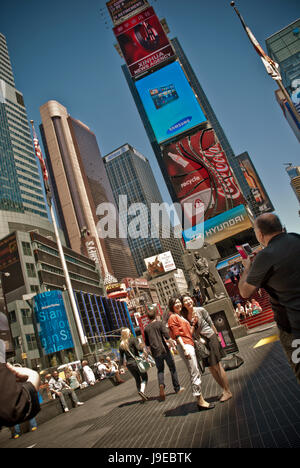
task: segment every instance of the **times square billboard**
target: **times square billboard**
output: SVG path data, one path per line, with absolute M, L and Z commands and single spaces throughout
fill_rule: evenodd
M 126 18 L 136 12 L 136 13 L 149 6 L 148 0 L 112 0 L 108 2 L 107 1 L 106 5 L 112 20 L 114 24 L 118 24 Z
M 179 62 L 176 61 L 141 79 L 135 83 L 138 92 L 151 125 L 158 143 L 163 143 L 207 121 L 207 120 Z
M 175 54 L 167 36 L 166 35 L 161 24 L 152 7 L 151 7 L 133 16 L 118 26 L 113 29 L 115 35 L 117 39 L 123 55 L 132 77 L 135 78 L 142 74 L 147 72 L 152 68 L 175 57 Z

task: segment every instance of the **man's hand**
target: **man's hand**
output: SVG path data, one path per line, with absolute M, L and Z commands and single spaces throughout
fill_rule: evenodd
M 18 382 L 30 382 L 36 389 L 38 392 L 40 385 L 40 378 L 39 374 L 31 369 L 19 367 L 15 367 L 7 363 L 6 365 L 9 370 L 15 375 L 17 383 Z

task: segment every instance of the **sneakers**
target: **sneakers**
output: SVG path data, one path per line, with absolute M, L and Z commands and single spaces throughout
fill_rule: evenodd
M 180 387 L 178 391 L 176 391 L 176 394 L 178 394 L 182 393 L 185 389 L 184 387 Z
M 33 432 L 37 430 L 37 427 L 35 426 L 31 428 L 31 432 Z
M 161 401 L 165 401 L 165 389 L 163 384 L 162 383 L 159 387 L 159 393 L 160 399 Z
M 65 413 L 69 412 L 69 410 L 70 409 L 66 408 L 64 410 Z
M 19 434 L 15 434 L 13 437 L 13 439 L 17 439 L 21 436 Z
M 78 406 L 82 406 L 85 404 L 82 402 L 78 402 L 77 404 L 77 408 Z

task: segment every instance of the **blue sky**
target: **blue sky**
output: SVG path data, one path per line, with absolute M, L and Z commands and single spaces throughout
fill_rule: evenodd
M 34 0 L 10 0 L 1 7 L 0 30 L 7 38 L 17 88 L 23 93 L 29 119 L 34 119 L 37 128 L 40 121 L 39 107 L 49 100 L 54 99 L 65 105 L 71 115 L 85 123 L 96 135 L 102 156 L 125 143 L 130 143 L 149 159 L 164 199 L 169 202 L 169 197 L 145 131 L 121 69 L 123 62 L 113 47 L 115 41 L 112 31 L 112 24 L 103 0 L 60 0 L 42 1 Z M 228 0 L 149 0 L 159 17 L 166 17 L 170 30 L 170 37 L 178 37 L 215 112 L 236 155 L 248 151 L 275 207 L 277 213 L 289 231 L 300 232 L 299 205 L 291 188 L 283 164 L 289 162 L 300 165 L 299 143 L 285 120 L 274 95 L 276 84 L 266 73 L 261 61 L 251 45 L 237 17 Z M 236 4 L 251 30 L 266 50 L 265 39 L 299 18 L 299 0 L 238 0 Z

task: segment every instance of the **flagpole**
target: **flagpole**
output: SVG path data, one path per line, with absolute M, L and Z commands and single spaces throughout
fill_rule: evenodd
M 34 138 L 34 144 L 36 155 L 39 159 L 43 175 L 44 186 L 46 193 L 47 203 L 49 207 L 51 217 L 54 229 L 56 240 L 57 245 L 62 266 L 66 283 L 66 285 L 73 313 L 77 327 L 81 343 L 85 350 L 87 343 L 87 338 L 84 333 L 77 307 L 75 300 L 72 286 L 62 246 L 56 221 L 52 201 L 52 196 L 48 180 L 48 174 L 38 141 L 34 126 L 33 120 L 31 120 L 32 129 Z
M 298 123 L 300 123 L 300 116 L 295 107 L 287 91 L 282 82 L 281 76 L 279 70 L 279 65 L 270 58 L 264 51 L 246 24 L 238 9 L 236 8 L 234 0 L 230 2 L 231 5 L 234 9 L 242 24 L 242 25 L 246 32 L 250 41 L 261 58 L 269 75 L 277 82 L 279 87 L 287 101 L 295 118 Z

